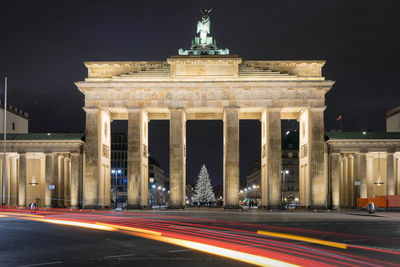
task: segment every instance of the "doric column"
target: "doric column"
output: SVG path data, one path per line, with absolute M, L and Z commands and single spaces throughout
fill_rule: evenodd
M 11 179 L 10 162 L 10 156 L 8 153 L 6 156 L 5 176 L 6 180 L 6 205 L 10 206 L 11 204 Z
M 349 164 L 348 155 L 347 155 L 343 157 L 343 181 L 342 185 L 343 193 L 343 207 L 348 207 L 349 199 L 349 191 L 348 184 L 349 174 L 348 170 Z
M 86 155 L 85 160 L 85 176 L 83 177 L 84 181 L 84 192 L 83 190 L 84 199 L 83 208 L 97 208 L 98 197 L 98 191 L 99 159 L 99 151 L 101 151 L 101 147 L 99 147 L 99 129 L 100 126 L 98 122 L 99 120 L 99 113 L 98 109 L 85 109 L 86 113 L 86 119 L 85 142 L 85 151 Z
M 299 128 L 300 132 L 299 141 L 299 197 L 299 203 L 301 207 L 310 207 L 311 203 L 311 191 L 310 168 L 310 152 L 311 120 L 311 111 L 306 109 L 300 111 L 299 120 Z
M 264 208 L 265 207 L 269 206 L 268 181 L 267 168 L 268 161 L 267 160 L 267 151 L 268 153 L 267 144 L 267 120 L 268 114 L 267 110 L 263 109 L 261 116 L 261 169 L 261 182 L 260 180 L 261 188 L 261 204 Z
M 79 179 L 81 171 L 81 161 L 82 155 L 77 153 L 73 154 L 71 154 L 71 163 L 70 184 L 70 200 L 71 200 L 70 204 L 71 208 L 78 208 L 79 204 Z
M 51 207 L 53 207 L 53 208 L 58 206 L 59 192 L 58 175 L 59 177 L 59 155 L 56 153 L 55 152 L 52 156 L 52 169 L 51 184 L 55 186 L 56 187 L 52 190 L 51 191 Z
M 340 208 L 340 181 L 341 173 L 340 158 L 340 154 L 338 153 L 331 153 L 330 156 L 330 165 L 329 163 L 330 169 L 331 193 L 332 202 L 332 208 L 336 209 Z
M 268 206 L 276 208 L 281 206 L 282 201 L 281 196 L 281 176 L 281 159 L 282 155 L 281 150 L 281 115 L 280 110 L 270 109 L 267 111 L 267 115 L 266 122 L 267 120 L 266 132 L 267 144 L 266 148 L 267 166 L 268 192 L 269 202 Z
M 357 177 L 360 182 L 360 184 L 359 188 L 360 192 L 359 197 L 362 198 L 367 198 L 367 160 L 366 153 L 358 153 L 358 177 Z
M 41 152 L 39 156 L 38 154 L 39 160 L 40 165 L 39 163 L 40 174 L 39 172 L 40 178 L 40 184 L 39 182 L 40 190 L 39 196 L 40 200 L 40 204 L 39 202 L 40 207 L 44 207 L 45 206 L 46 198 L 46 192 L 48 189 L 47 179 L 46 174 L 46 155 L 42 153 Z
M 394 153 L 389 153 L 388 151 L 387 156 L 387 195 L 395 195 L 395 178 L 394 161 L 395 161 L 394 157 Z
M 170 208 L 183 208 L 185 205 L 185 195 L 186 173 L 186 115 L 184 109 L 171 109 L 170 112 Z
M 110 194 L 111 186 L 111 132 L 111 118 L 109 110 L 99 109 L 98 123 L 99 135 L 98 134 L 99 139 L 98 148 L 99 146 L 98 157 L 99 161 L 98 172 L 98 208 L 109 208 L 111 204 L 111 198 Z
M 26 154 L 20 154 L 19 157 L 19 166 L 18 185 L 18 206 L 21 207 L 25 207 L 26 205 Z
M 17 206 L 18 202 L 17 203 L 18 197 L 18 180 L 17 176 L 18 172 L 17 167 L 17 155 L 12 154 L 14 155 L 10 156 L 10 206 Z
M 373 196 L 374 190 L 373 185 L 374 187 L 373 176 L 373 165 L 374 155 L 370 153 L 368 153 L 367 156 L 367 174 L 366 178 L 367 192 L 367 198 L 372 198 Z
M 224 110 L 223 127 L 223 189 L 224 207 L 227 208 L 234 208 L 234 209 L 239 207 L 239 110 L 236 108 L 227 108 Z
M 128 135 L 127 139 L 128 143 L 128 209 L 137 208 L 144 208 L 148 207 L 148 122 L 147 111 L 140 109 L 130 109 L 128 112 Z
M 86 113 L 85 152 L 85 166 L 84 189 L 83 193 L 85 202 L 84 205 L 85 208 L 107 208 L 110 204 L 110 164 L 110 114 L 107 110 L 91 109 L 85 108 Z
M 70 202 L 71 198 L 70 193 L 70 159 L 69 155 L 66 155 L 64 158 L 64 207 L 70 207 Z
M 324 114 L 323 113 L 324 109 L 313 109 L 311 113 L 311 125 L 310 138 L 309 143 L 311 144 L 310 149 L 310 170 L 311 192 L 312 201 L 311 204 L 313 207 L 320 208 L 327 208 L 328 187 L 328 183 L 327 178 L 324 174 L 324 142 L 325 144 Z
M 53 155 L 51 154 L 46 154 L 45 157 L 45 184 L 44 188 L 45 192 L 44 199 L 44 207 L 49 208 L 52 206 L 52 192 L 54 192 L 54 189 L 50 189 L 49 186 L 54 184 L 52 180 L 53 176 L 53 169 L 52 171 L 53 165 Z
M 354 183 L 354 155 L 350 155 L 349 158 L 349 163 L 348 170 L 349 174 L 348 178 L 349 196 L 348 208 L 349 207 L 351 208 L 354 207 L 355 200 Z
M 64 167 L 64 155 L 59 155 L 58 158 L 58 172 L 57 179 L 58 177 L 56 188 L 58 188 L 58 197 L 58 204 L 57 206 L 61 208 L 64 207 L 64 197 L 65 199 L 64 190 L 64 174 L 65 176 Z

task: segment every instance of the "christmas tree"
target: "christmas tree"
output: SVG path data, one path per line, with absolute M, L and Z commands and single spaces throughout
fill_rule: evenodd
M 215 197 L 213 191 L 210 181 L 209 175 L 207 171 L 206 166 L 203 164 L 202 168 L 201 168 L 195 188 L 195 193 L 192 200 L 195 202 L 201 202 L 199 203 L 206 202 L 215 201 Z

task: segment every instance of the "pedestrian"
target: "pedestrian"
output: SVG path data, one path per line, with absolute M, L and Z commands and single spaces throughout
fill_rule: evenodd
M 29 207 L 29 209 L 31 213 L 32 214 L 36 213 L 38 209 L 38 205 L 35 203 L 31 202 L 28 207 Z

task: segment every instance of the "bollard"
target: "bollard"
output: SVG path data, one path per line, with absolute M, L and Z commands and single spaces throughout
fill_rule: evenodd
M 369 213 L 370 214 L 374 214 L 377 208 L 375 203 L 371 202 L 370 201 L 367 205 L 367 210 Z

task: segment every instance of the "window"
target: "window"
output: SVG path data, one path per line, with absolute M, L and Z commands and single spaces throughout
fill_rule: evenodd
M 15 123 L 13 121 L 12 126 L 12 130 L 15 130 Z

